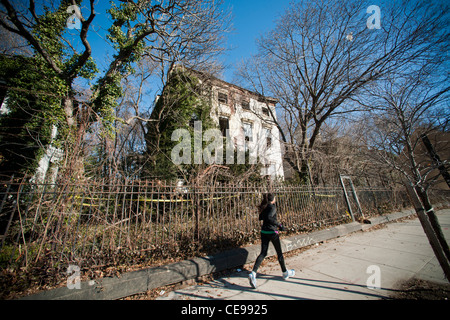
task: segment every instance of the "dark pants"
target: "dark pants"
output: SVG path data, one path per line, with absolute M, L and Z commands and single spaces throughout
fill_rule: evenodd
M 267 234 L 261 233 L 261 252 L 257 259 L 253 268 L 253 271 L 256 273 L 262 262 L 267 255 L 268 250 L 270 241 L 274 245 L 282 271 L 282 272 L 286 272 L 286 269 L 283 255 L 279 236 L 277 233 L 271 234 Z

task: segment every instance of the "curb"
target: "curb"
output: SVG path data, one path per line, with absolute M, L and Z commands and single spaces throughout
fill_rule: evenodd
M 125 273 L 118 277 L 108 277 L 91 281 L 81 281 L 79 289 L 70 289 L 66 286 L 45 291 L 21 298 L 21 300 L 113 300 L 148 291 L 160 287 L 196 278 L 208 274 L 242 266 L 254 262 L 260 252 L 260 245 L 251 245 L 251 246 L 229 250 L 213 256 L 200 257 L 182 261 L 164 266 L 147 268 L 142 270 Z M 415 210 L 406 210 L 369 219 L 370 225 L 353 222 L 305 234 L 292 236 L 281 240 L 283 252 L 287 252 L 359 231 L 365 230 L 375 225 L 386 223 L 415 214 Z M 274 248 L 270 245 L 268 256 L 276 255 Z

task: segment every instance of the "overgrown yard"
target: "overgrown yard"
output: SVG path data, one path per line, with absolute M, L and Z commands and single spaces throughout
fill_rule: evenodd
M 266 186 L 248 185 L 213 186 L 198 188 L 187 188 L 181 193 L 172 185 L 159 185 L 140 181 L 112 186 L 92 183 L 88 185 L 63 185 L 33 189 L 29 186 L 17 185 L 2 194 L 2 212 L 11 219 L 2 241 L 0 253 L 0 294 L 2 299 L 12 299 L 39 290 L 66 285 L 69 265 L 78 266 L 82 280 L 119 275 L 125 272 L 174 262 L 200 256 L 210 255 L 229 249 L 251 244 L 258 240 L 259 226 L 257 209 L 262 193 L 267 192 Z M 350 222 L 352 218 L 339 188 L 310 188 L 279 185 L 274 188 L 278 198 L 279 219 L 287 226 L 287 235 L 306 233 L 334 225 Z M 408 203 L 404 193 L 392 190 L 366 189 L 357 191 L 365 218 L 401 209 Z M 363 218 L 358 208 L 353 207 L 352 212 L 356 220 Z M 350 205 L 357 205 L 354 200 Z

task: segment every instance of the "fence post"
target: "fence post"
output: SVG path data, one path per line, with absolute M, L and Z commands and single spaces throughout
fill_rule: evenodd
M 200 199 L 198 193 L 197 183 L 195 180 L 193 183 L 192 181 L 193 199 L 193 214 L 195 226 L 194 227 L 194 237 L 195 241 L 199 242 L 200 236 L 199 237 L 200 229 L 199 225 L 200 223 L 200 207 L 199 209 Z
M 355 221 L 355 220 L 351 207 L 346 190 L 342 175 L 339 176 L 341 185 L 343 189 L 344 196 L 349 212 L 353 221 Z
M 405 183 L 407 191 L 410 197 L 412 203 L 414 207 L 425 233 L 434 252 L 437 259 L 443 270 L 448 281 L 450 281 L 450 266 L 449 261 L 445 255 L 442 247 L 435 233 L 427 216 L 420 200 L 416 192 L 412 186 L 408 183 L 409 182 Z
M 362 210 L 357 194 L 351 179 L 348 176 L 349 182 L 350 180 L 350 185 L 352 192 L 353 195 L 355 199 L 360 213 L 363 219 L 365 219 Z

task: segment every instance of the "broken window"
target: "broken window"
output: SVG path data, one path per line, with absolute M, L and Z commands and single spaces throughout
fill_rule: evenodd
M 221 132 L 224 137 L 226 137 L 226 133 L 229 128 L 229 119 L 225 117 L 220 117 L 219 120 L 219 125 Z
M 197 114 L 198 113 L 193 112 L 191 116 L 190 122 L 189 123 L 190 127 L 194 128 L 194 124 L 195 122 L 200 120 Z
M 269 164 L 265 164 L 264 167 L 264 175 L 269 176 L 271 175 L 271 170 L 272 166 L 269 162 Z
M 245 110 L 250 110 L 250 104 L 248 100 L 242 100 L 241 103 L 242 109 Z
M 253 141 L 253 132 L 252 123 L 245 122 L 243 123 L 244 139 L 244 144 L 245 152 L 249 151 L 249 143 Z
M 2 87 L 0 87 L 0 114 L 5 113 L 6 113 L 7 110 L 6 103 L 5 104 L 3 103 L 7 101 L 6 95 L 7 97 L 7 92 L 6 88 Z M 0 85 L 1 85 L 5 82 L 1 81 L 0 80 Z
M 269 149 L 271 146 L 272 142 L 271 129 L 266 127 L 263 128 L 264 136 L 265 140 L 266 138 L 266 149 Z
M 228 104 L 228 97 L 227 93 L 219 92 L 218 95 L 218 99 L 219 103 L 226 104 Z
M 253 141 L 252 136 L 253 138 L 252 127 L 252 123 L 244 122 L 243 125 L 243 129 L 246 142 L 247 141 Z

